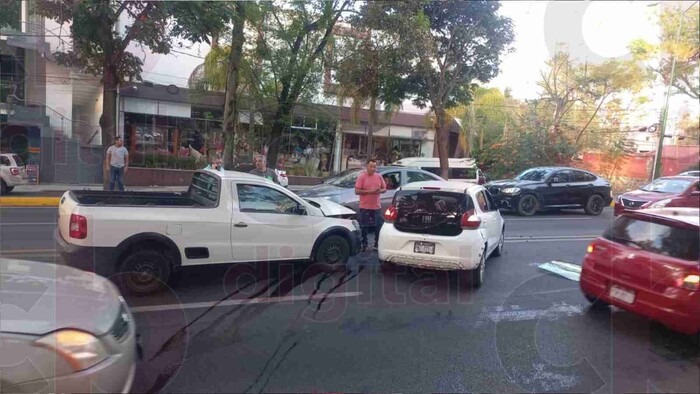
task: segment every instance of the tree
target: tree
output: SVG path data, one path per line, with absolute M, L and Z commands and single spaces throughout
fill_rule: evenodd
M 408 77 L 409 91 L 414 97 L 414 104 L 420 107 L 430 106 L 435 119 L 436 140 L 442 175 L 447 180 L 450 119 L 446 110 L 471 100 L 472 87 L 475 81 L 485 83 L 497 75 L 502 54 L 508 51 L 514 38 L 512 24 L 509 18 L 498 15 L 499 3 L 488 1 L 464 1 L 449 0 L 428 2 L 417 1 L 399 2 L 374 2 L 375 6 L 383 8 L 384 26 L 395 31 L 395 37 L 407 47 L 412 48 L 412 60 L 415 66 Z
M 170 53 L 171 43 L 168 28 L 169 16 L 167 2 L 157 1 L 64 0 L 60 1 L 48 0 L 36 0 L 35 8 L 38 15 L 54 20 L 60 24 L 70 23 L 70 28 L 72 41 L 69 48 L 62 48 L 53 55 L 59 64 L 78 67 L 84 71 L 96 75 L 101 75 L 103 80 L 103 105 L 100 120 L 102 143 L 104 147 L 110 145 L 115 132 L 114 128 L 116 116 L 116 94 L 118 86 L 125 81 L 140 80 L 143 63 L 141 59 L 127 50 L 131 43 L 146 46 L 154 53 L 165 54 Z M 119 20 L 129 20 L 122 33 L 119 29 Z
M 630 48 L 636 59 L 647 61 L 649 65 L 649 69 L 662 78 L 664 84 L 668 85 L 670 77 L 671 64 L 674 56 L 677 60 L 673 85 L 677 93 L 683 94 L 694 99 L 700 99 L 700 79 L 698 75 L 700 68 L 700 37 L 698 33 L 700 29 L 700 7 L 697 3 L 685 12 L 685 7 L 681 8 L 664 7 L 659 18 L 659 22 L 661 30 L 660 42 L 657 46 L 640 39 L 632 42 Z M 679 40 L 677 40 L 677 33 L 681 18 L 685 18 L 683 22 L 683 27 Z M 658 62 L 649 62 L 653 59 L 657 58 Z

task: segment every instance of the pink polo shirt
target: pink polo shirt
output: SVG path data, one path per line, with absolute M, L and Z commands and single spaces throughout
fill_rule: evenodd
M 365 171 L 359 175 L 354 188 L 362 190 L 375 190 L 378 188 L 386 189 L 386 184 L 382 176 L 376 172 L 371 176 Z M 359 195 L 359 207 L 362 209 L 381 209 L 380 194 L 367 194 L 363 195 Z

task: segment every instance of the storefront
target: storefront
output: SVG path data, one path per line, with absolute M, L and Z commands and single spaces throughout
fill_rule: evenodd
M 373 133 L 372 142 L 373 154 L 368 154 L 369 137 L 365 127 L 349 126 L 343 130 L 342 147 L 342 154 L 340 170 L 359 166 L 364 164 L 369 157 L 374 157 L 380 164 L 389 164 L 406 157 L 432 157 L 434 133 L 432 130 L 393 125 L 386 125 Z

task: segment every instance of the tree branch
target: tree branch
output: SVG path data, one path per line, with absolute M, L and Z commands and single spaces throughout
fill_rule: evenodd
M 135 36 L 138 30 L 143 24 L 143 20 L 148 18 L 148 14 L 152 9 L 154 5 L 154 2 L 149 2 L 144 9 L 140 12 L 136 18 L 135 22 L 131 25 L 127 34 L 123 40 L 122 43 L 120 52 L 118 56 L 120 59 L 129 44 Z
M 609 95 L 611 93 L 606 93 L 601 99 L 599 103 L 592 116 L 591 116 L 586 124 L 580 132 L 579 132 L 575 141 L 574 146 L 577 146 L 580 139 L 583 134 L 587 129 L 597 115 L 598 112 Z

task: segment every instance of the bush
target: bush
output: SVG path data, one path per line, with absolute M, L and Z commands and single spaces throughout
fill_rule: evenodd
M 188 157 L 178 157 L 173 155 L 165 154 L 135 152 L 132 156 L 131 161 L 133 167 L 154 168 L 169 169 L 194 170 L 204 167 L 202 163 L 198 163 L 194 158 Z

